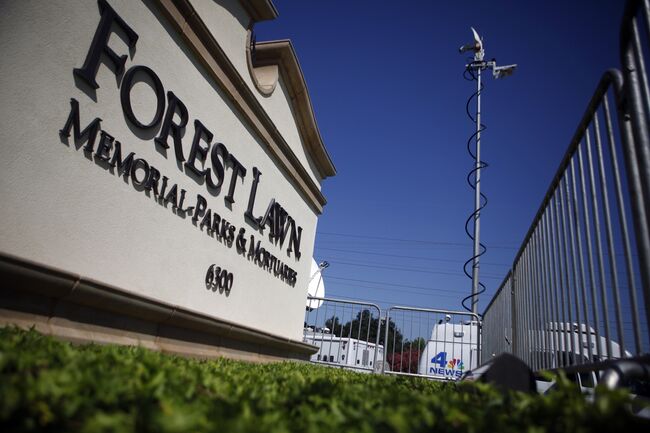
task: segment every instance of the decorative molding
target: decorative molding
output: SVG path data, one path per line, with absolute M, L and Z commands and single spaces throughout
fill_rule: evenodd
M 162 12 L 205 68 L 208 73 L 228 96 L 252 129 L 257 133 L 262 142 L 266 143 L 268 150 L 305 198 L 310 207 L 318 214 L 322 213 L 326 200 L 316 183 L 299 160 L 249 87 L 196 12 L 188 0 L 152 0 Z M 312 156 L 322 177 L 334 175 L 336 171 L 321 141 L 315 145 L 307 145 L 310 152 L 318 152 Z M 320 136 L 317 129 L 307 136 Z M 322 165 L 328 160 L 329 164 Z
M 285 83 L 288 88 L 291 105 L 295 114 L 300 135 L 307 147 L 308 152 L 314 160 L 322 178 L 336 175 L 336 170 L 322 140 L 305 80 L 296 53 L 290 40 L 260 42 L 256 43 L 254 71 L 275 66 L 279 68 Z
M 251 45 L 252 31 L 248 29 L 247 36 L 246 49 L 247 67 L 252 80 L 257 90 L 265 97 L 272 95 L 279 81 L 279 68 L 277 64 L 272 64 L 260 66 L 256 66 L 252 58 Z
M 195 356 L 224 356 L 257 361 L 284 359 L 299 359 L 306 360 L 319 349 L 303 342 L 280 337 L 270 333 L 212 317 L 159 301 L 74 274 L 4 253 L 0 253 L 0 324 L 14 324 L 25 327 L 36 326 L 40 331 L 76 341 L 94 341 L 106 343 L 141 345 L 154 349 Z
M 261 21 L 270 20 L 274 19 L 278 17 L 278 12 L 271 0 L 241 0 L 240 2 L 247 11 L 251 17 L 253 21 L 257 22 Z

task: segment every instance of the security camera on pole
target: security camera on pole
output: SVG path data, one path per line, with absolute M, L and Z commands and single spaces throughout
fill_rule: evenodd
M 485 253 L 486 249 L 480 242 L 480 211 L 487 205 L 487 200 L 480 190 L 480 179 L 481 169 L 487 167 L 486 163 L 481 160 L 481 131 L 485 128 L 481 121 L 481 95 L 483 87 L 481 79 L 481 72 L 491 68 L 494 79 L 498 79 L 511 75 L 514 71 L 517 65 L 497 66 L 495 60 L 487 61 L 483 60 L 485 55 L 483 40 L 474 28 L 471 28 L 475 40 L 460 47 L 460 53 L 474 51 L 474 58 L 472 62 L 466 65 L 465 73 L 470 75 L 469 80 L 477 80 L 477 91 L 469 98 L 466 108 L 468 116 L 476 125 L 476 131 L 468 140 L 468 151 L 475 161 L 473 169 L 468 173 L 467 180 L 469 184 L 474 190 L 475 194 L 474 201 L 474 211 L 466 221 L 465 228 L 467 234 L 473 241 L 473 256 L 464 264 L 464 271 L 467 276 L 472 279 L 472 287 L 471 294 L 462 300 L 463 307 L 473 313 L 478 314 L 478 297 L 485 289 L 479 278 L 480 257 Z M 474 96 L 476 96 L 477 106 L 476 115 L 472 116 L 469 112 L 469 104 Z M 471 151 L 470 144 L 474 138 L 476 143 L 475 152 Z M 473 219 L 473 234 L 470 233 L 468 226 Z M 467 270 L 467 266 L 472 262 L 472 271 L 471 276 Z M 466 307 L 465 302 L 471 299 L 471 308 Z

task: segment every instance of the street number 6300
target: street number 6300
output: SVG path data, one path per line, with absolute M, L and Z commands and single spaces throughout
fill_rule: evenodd
M 229 295 L 233 285 L 234 278 L 233 274 L 213 263 L 208 269 L 206 273 L 205 280 L 206 288 L 209 290 L 215 291 L 219 290 L 219 294 L 225 291 L 225 295 Z

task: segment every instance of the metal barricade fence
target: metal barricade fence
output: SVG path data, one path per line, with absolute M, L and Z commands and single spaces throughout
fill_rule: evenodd
M 318 347 L 319 351 L 310 358 L 311 362 L 325 365 L 371 372 L 382 370 L 382 363 L 384 356 L 384 350 L 380 342 L 380 333 L 381 313 L 380 309 L 376 304 L 327 298 L 309 297 L 305 315 L 303 341 Z
M 650 318 L 650 160 L 650 91 L 643 53 L 648 49 L 650 18 L 649 0 L 631 0 L 627 2 L 621 30 L 621 60 L 624 71 L 610 70 L 603 75 L 535 218 L 515 259 L 511 271 L 484 313 L 485 345 L 484 357 L 511 351 L 535 369 L 551 369 L 639 355 L 650 352 L 649 322 Z M 511 345 L 503 344 L 508 328 L 512 329 Z
M 628 160 L 632 142 L 629 121 L 620 111 L 614 110 L 622 101 L 622 77 L 619 71 L 611 70 L 603 76 L 514 262 L 510 278 L 511 290 L 513 341 L 512 352 L 536 369 L 556 368 L 639 354 L 648 350 L 646 311 L 639 308 L 638 300 L 642 297 L 638 256 L 631 253 L 635 238 L 630 236 L 631 210 L 636 198 L 623 181 L 625 174 L 629 180 L 630 172 L 619 161 Z M 486 327 L 491 328 L 489 308 L 485 316 Z
M 486 361 L 500 353 L 512 353 L 512 337 L 513 333 L 512 324 L 512 305 L 511 301 L 512 295 L 512 282 L 511 275 L 509 272 L 505 279 L 495 294 L 485 311 L 482 322 L 482 330 L 481 360 Z
M 384 373 L 389 374 L 417 376 L 440 380 L 458 380 L 464 372 L 478 366 L 480 362 L 480 323 L 478 315 L 466 312 L 395 306 L 388 309 L 383 324 L 383 340 L 386 344 Z

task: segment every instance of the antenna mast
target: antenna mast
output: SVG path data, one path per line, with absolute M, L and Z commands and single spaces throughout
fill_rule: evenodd
M 484 60 L 485 53 L 482 39 L 474 28 L 471 28 L 474 37 L 474 41 L 460 47 L 460 53 L 474 51 L 474 60 L 466 66 L 465 72 L 471 76 L 471 80 L 477 80 L 477 90 L 469 99 L 467 105 L 467 114 L 476 123 L 476 132 L 468 139 L 468 151 L 474 159 L 474 168 L 468 173 L 467 181 L 474 190 L 474 211 L 467 220 L 465 226 L 466 233 L 473 241 L 473 256 L 464 264 L 464 271 L 467 276 L 472 279 L 472 285 L 471 294 L 462 300 L 463 307 L 474 314 L 478 314 L 478 296 L 486 289 L 479 280 L 480 258 L 486 251 L 485 246 L 480 243 L 480 213 L 487 203 L 487 199 L 480 189 L 481 169 L 487 167 L 486 163 L 481 160 L 481 131 L 486 128 L 481 122 L 481 95 L 483 87 L 481 72 L 487 69 L 492 69 L 493 76 L 496 80 L 512 74 L 517 65 L 510 65 L 498 67 L 495 60 L 488 61 Z M 469 112 L 469 104 L 474 96 L 476 96 L 476 114 L 473 118 Z M 472 152 L 470 146 L 472 139 L 476 141 L 475 152 Z M 468 225 L 473 219 L 473 235 L 469 233 Z M 472 271 L 471 276 L 467 270 L 467 266 L 472 262 Z M 471 308 L 466 307 L 465 302 L 471 298 Z

